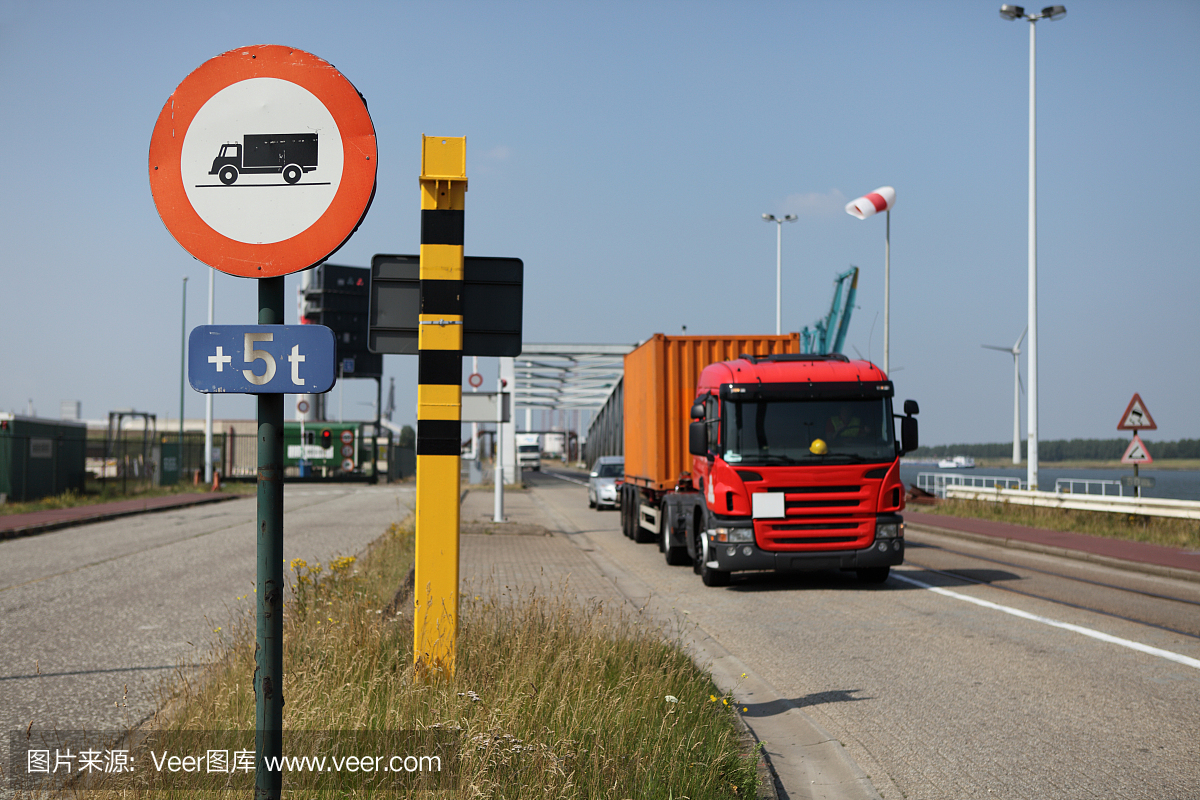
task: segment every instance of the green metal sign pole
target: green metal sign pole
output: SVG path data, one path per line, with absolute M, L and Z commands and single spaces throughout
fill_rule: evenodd
M 283 698 L 282 639 L 283 591 L 283 462 L 284 394 L 259 394 L 258 398 L 257 485 L 257 516 L 256 645 L 254 685 L 256 699 L 255 774 L 255 799 L 262 800 L 280 798 L 282 771 L 267 771 L 265 759 L 278 759 L 282 753 L 281 741 Z M 259 324 L 283 324 L 284 277 L 258 279 L 259 307 Z
M 183 279 L 181 320 L 181 365 L 180 400 L 179 433 L 177 459 L 176 463 L 179 477 L 177 483 L 183 483 L 184 421 L 184 409 L 186 354 L 187 331 L 186 324 L 186 299 L 187 279 L 186 275 Z M 120 429 L 120 420 L 118 420 L 118 432 Z M 124 483 L 122 493 L 126 493 Z

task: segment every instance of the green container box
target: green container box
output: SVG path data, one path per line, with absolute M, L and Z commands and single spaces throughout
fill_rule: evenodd
M 86 480 L 86 423 L 18 416 L 10 413 L 0 413 L 0 494 L 10 501 L 26 501 L 57 495 L 71 489 L 83 492 Z

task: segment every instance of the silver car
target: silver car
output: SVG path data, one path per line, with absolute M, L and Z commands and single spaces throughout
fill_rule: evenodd
M 623 477 L 624 471 L 624 459 L 620 456 L 602 456 L 597 461 L 590 474 L 588 484 L 588 499 L 590 508 L 615 507 L 619 501 L 616 489 L 616 480 Z

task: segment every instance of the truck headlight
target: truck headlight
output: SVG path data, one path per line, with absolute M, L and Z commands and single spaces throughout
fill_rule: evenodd
M 752 543 L 754 540 L 754 533 L 752 528 L 742 527 L 719 527 L 712 530 L 714 541 L 721 543 Z
M 888 523 L 881 523 L 877 524 L 876 535 L 876 539 L 890 539 L 901 538 L 903 535 L 903 523 L 890 522 Z

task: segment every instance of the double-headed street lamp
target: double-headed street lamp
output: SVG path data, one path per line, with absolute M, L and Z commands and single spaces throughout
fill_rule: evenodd
M 1036 22 L 1043 19 L 1057 20 L 1066 15 L 1066 9 L 1062 6 L 1050 6 L 1035 14 L 1026 14 L 1023 7 L 1005 4 L 1000 7 L 1000 16 L 1007 20 L 1028 19 L 1030 24 L 1029 157 L 1028 248 L 1028 325 L 1029 335 L 1028 358 L 1029 387 L 1028 398 L 1028 447 L 1027 482 L 1029 490 L 1036 490 L 1038 486 L 1037 373 L 1037 313 L 1036 210 Z
M 780 219 L 771 214 L 763 213 L 762 217 L 764 221 L 777 223 L 777 264 L 776 287 L 776 322 L 775 331 L 776 335 L 781 335 L 781 231 L 783 222 L 796 221 L 797 215 L 789 214 Z

